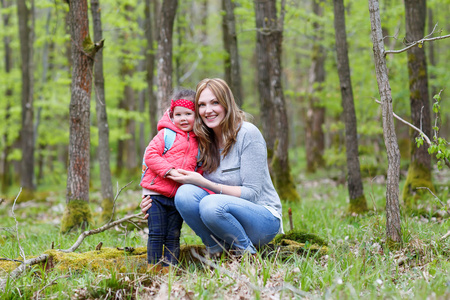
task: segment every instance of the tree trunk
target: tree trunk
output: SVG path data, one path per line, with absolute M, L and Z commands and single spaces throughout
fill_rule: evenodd
M 6 126 L 1 130 L 4 130 L 2 137 L 4 147 L 3 152 L 0 157 L 1 157 L 0 166 L 0 176 L 1 192 L 5 195 L 8 191 L 9 187 L 12 183 L 8 158 L 11 148 L 10 143 L 8 140 L 8 130 L 5 130 L 9 127 L 10 119 L 10 111 L 12 100 L 13 90 L 11 85 L 8 81 L 4 97 L 6 101 L 6 107 L 5 118 L 2 123 Z M 4 60 L 5 72 L 7 75 L 11 73 L 12 65 L 12 57 L 11 40 L 11 36 L 5 34 L 3 39 L 4 49 Z M 4 28 L 8 28 L 10 24 L 10 13 L 2 12 L 3 22 Z M 1 0 L 2 6 L 5 10 L 11 6 L 10 2 L 6 0 Z
M 407 51 L 408 57 L 408 65 L 410 96 L 411 116 L 412 124 L 423 131 L 429 138 L 431 135 L 431 122 L 428 87 L 427 66 L 424 46 L 411 48 Z M 416 138 L 420 136 L 418 132 L 414 130 L 410 130 L 411 150 L 411 162 L 408 170 L 408 174 L 403 191 L 403 199 L 406 205 L 410 206 L 424 194 L 428 195 L 428 190 L 417 190 L 417 187 L 427 187 L 434 191 L 431 175 L 431 157 L 428 152 L 428 144 L 426 143 L 419 147 L 415 145 Z M 405 0 L 406 42 L 413 42 L 422 39 L 424 35 L 426 15 L 426 0 Z
M 267 34 L 269 38 L 266 49 L 258 49 L 267 52 L 265 56 L 268 60 L 266 63 L 269 68 L 270 96 L 270 109 L 274 111 L 275 118 L 271 120 L 263 120 L 263 122 L 268 122 L 274 127 L 277 134 L 274 144 L 274 150 L 271 165 L 273 180 L 281 199 L 292 201 L 300 200 L 290 171 L 288 151 L 288 141 L 289 135 L 286 108 L 281 81 L 281 56 L 283 32 L 284 12 L 284 2 L 282 2 L 281 9 L 280 18 L 277 17 L 276 5 L 275 1 L 256 1 L 255 3 L 255 12 L 258 32 Z
M 223 24 L 224 46 L 229 58 L 229 73 L 230 78 L 229 79 L 230 87 L 232 91 L 236 101 L 236 102 L 240 108 L 243 102 L 243 98 L 241 82 L 241 75 L 239 57 L 238 44 L 237 40 L 235 20 L 234 11 L 234 3 L 230 0 L 222 0 L 222 5 L 225 11 Z M 224 72 L 227 73 L 227 70 Z
M 33 62 L 34 23 L 34 0 L 31 0 L 31 8 L 29 9 L 26 4 L 26 0 L 17 0 L 18 11 L 19 29 L 21 59 L 22 81 L 22 126 L 20 135 L 22 152 L 21 167 L 21 184 L 23 188 L 22 199 L 28 200 L 35 188 L 33 181 L 34 173 L 34 134 L 33 117 L 34 113 L 33 102 L 34 85 L 33 74 L 34 67 Z
M 325 71 L 324 67 L 325 59 L 325 51 L 322 45 L 323 39 L 323 26 L 318 22 L 314 22 L 313 25 L 314 29 L 313 38 L 312 62 L 310 70 L 309 81 L 309 105 L 306 118 L 306 150 L 307 172 L 313 173 L 319 168 L 323 167 L 325 163 L 323 156 L 325 147 L 324 140 L 324 133 L 322 128 L 325 121 L 325 107 L 320 104 L 320 98 L 316 95 L 323 90 L 323 84 L 325 80 Z M 313 0 L 313 13 L 319 18 L 323 16 L 323 0 Z
M 389 81 L 385 55 L 384 44 L 380 16 L 378 0 L 369 0 L 369 7 L 373 46 L 375 67 L 379 92 L 382 104 L 383 134 L 387 152 L 388 162 L 387 184 L 386 197 L 386 232 L 388 239 L 397 242 L 401 242 L 402 235 L 401 230 L 399 203 L 399 186 L 400 164 L 400 154 L 395 131 L 393 116 L 392 100 L 391 89 Z
M 94 60 L 96 52 L 103 46 L 102 42 L 94 44 L 89 35 L 88 8 L 87 0 L 71 0 L 69 9 L 70 19 L 71 38 L 72 44 L 71 49 L 73 65 L 72 72 L 70 111 L 69 165 L 68 167 L 66 209 L 62 221 L 61 228 L 61 232 L 65 233 L 69 231 L 73 228 L 79 227 L 83 228 L 93 221 L 88 203 L 89 199 L 90 135 L 90 102 L 92 83 L 92 77 Z
M 153 91 L 154 72 L 155 64 L 155 54 L 154 41 L 155 41 L 153 33 L 152 19 L 150 7 L 151 0 L 146 0 L 145 5 L 145 34 L 147 43 L 145 59 L 146 59 L 146 70 L 147 90 L 149 102 L 149 111 L 151 132 L 151 136 L 155 136 L 157 133 L 157 124 L 158 120 L 157 113 L 157 100 Z M 156 19 L 156 15 L 152 17 Z M 156 6 L 156 4 L 153 5 Z
M 268 5 L 262 5 L 265 3 L 261 2 L 255 1 L 254 5 L 255 11 L 255 18 L 257 31 L 256 32 L 256 45 L 257 67 L 258 69 L 257 74 L 257 78 L 260 106 L 260 113 L 262 122 L 262 132 L 265 139 L 268 152 L 268 161 L 271 174 L 273 179 L 273 173 L 271 169 L 271 163 L 274 152 L 274 144 L 277 137 L 277 130 L 273 125 L 275 118 L 275 112 L 272 108 L 270 82 L 270 76 L 269 71 L 271 67 L 270 62 L 269 54 L 267 50 L 270 43 L 270 36 L 264 33 L 268 28 L 265 18 L 268 14 Z
M 165 110 L 170 106 L 170 99 L 169 98 L 172 92 L 172 43 L 173 27 L 178 4 L 178 0 L 164 0 L 161 7 L 159 26 L 158 52 L 157 57 L 158 66 L 157 83 L 157 99 L 159 118 L 163 115 Z
M 95 92 L 96 110 L 99 142 L 98 147 L 98 156 L 100 171 L 102 202 L 102 212 L 101 219 L 103 223 L 111 219 L 113 208 L 113 200 L 114 196 L 113 191 L 110 164 L 109 129 L 106 107 L 103 67 L 103 49 L 100 49 L 96 54 L 94 66 L 94 82 Z M 99 0 L 91 0 L 91 12 L 92 16 L 94 33 L 94 40 L 99 41 L 103 40 L 101 17 L 101 10 Z
M 349 62 L 345 20 L 345 12 L 343 0 L 334 0 L 334 22 L 336 46 L 337 58 L 337 66 L 340 83 L 340 87 L 342 99 L 342 104 L 344 112 L 346 153 L 348 177 L 347 181 L 350 200 L 350 204 L 349 211 L 359 213 L 367 211 L 367 203 L 365 198 L 361 176 L 358 150 L 357 123 L 355 111 Z

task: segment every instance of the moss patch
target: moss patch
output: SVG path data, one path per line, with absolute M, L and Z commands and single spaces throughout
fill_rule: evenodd
M 77 270 L 87 269 L 92 271 L 99 272 L 107 270 L 115 270 L 119 272 L 127 272 L 131 268 L 135 269 L 139 272 L 145 272 L 147 265 L 147 260 L 146 247 L 141 247 L 128 251 L 105 247 L 100 250 L 96 250 L 83 253 L 77 253 L 73 252 L 69 253 L 65 253 L 57 250 L 48 250 L 44 253 L 50 255 L 49 263 L 52 268 L 62 271 Z
M 100 218 L 101 224 L 104 224 L 110 220 L 112 216 L 113 208 L 114 204 L 113 199 L 106 198 L 104 199 L 103 199 L 101 204 L 102 210 L 102 212 Z
M 419 187 L 425 187 L 430 189 L 434 194 L 435 190 L 431 180 L 431 171 L 415 162 L 412 162 L 408 170 L 408 173 L 402 194 L 402 198 L 407 208 L 411 208 L 417 204 L 421 200 L 429 199 L 431 194 L 427 189 L 416 189 Z
M 280 164 L 279 157 L 275 154 L 273 155 L 271 166 L 273 177 L 274 185 L 281 199 L 289 201 L 300 201 L 300 197 L 297 191 L 291 174 L 290 173 L 290 167 L 282 168 Z
M 361 195 L 361 196 L 354 199 L 350 199 L 350 203 L 349 210 L 350 213 L 356 213 L 360 214 L 368 211 L 367 203 L 366 199 L 364 195 Z
M 316 244 L 320 246 L 325 246 L 328 244 L 325 240 L 318 236 L 314 234 L 308 233 L 304 231 L 298 230 L 294 230 L 281 235 L 277 235 L 274 240 L 273 239 L 274 244 L 282 244 L 282 240 L 289 240 L 294 241 L 298 243 L 303 243 Z
M 80 228 L 85 229 L 89 225 L 93 224 L 92 214 L 88 202 L 83 200 L 71 200 L 67 205 L 64 212 L 63 217 L 61 221 L 61 233 L 67 233 L 72 230 Z

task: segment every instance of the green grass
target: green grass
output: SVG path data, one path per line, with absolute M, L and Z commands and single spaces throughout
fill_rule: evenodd
M 9 282 L 1 299 L 33 298 L 39 292 L 40 298 L 51 299 L 117 299 L 140 299 L 148 297 L 209 299 L 236 298 L 265 299 L 271 297 L 285 299 L 300 298 L 306 294 L 308 298 L 355 299 L 405 299 L 450 298 L 450 239 L 438 240 L 449 230 L 450 220 L 429 215 L 419 216 L 403 211 L 401 216 L 403 241 L 402 246 L 389 248 L 385 242 L 385 186 L 373 180 L 365 181 L 365 193 L 371 211 L 363 216 L 348 215 L 348 193 L 345 186 L 335 184 L 331 180 L 315 178 L 302 178 L 298 188 L 302 201 L 298 203 L 283 203 L 285 232 L 289 229 L 287 210 L 292 207 L 295 228 L 321 237 L 328 243 L 329 251 L 324 257 L 309 251 L 304 256 L 294 255 L 282 260 L 274 256 L 252 259 L 245 258 L 241 261 L 221 261 L 219 270 L 196 263 L 165 276 L 138 273 L 130 267 L 126 273 L 117 273 L 111 270 L 97 273 L 87 270 L 74 270 L 66 274 L 55 271 L 46 272 L 42 266 L 34 266 L 14 282 Z M 59 223 L 65 203 L 63 191 L 61 194 L 52 194 L 44 201 L 32 201 L 16 205 L 15 215 L 18 223 L 19 239 L 27 258 L 41 254 L 53 244 L 55 248 L 68 249 L 76 240 L 79 233 L 64 235 L 59 234 Z M 92 251 L 100 241 L 105 247 L 146 246 L 146 236 L 140 231 L 125 231 L 118 227 L 102 233 L 87 237 L 76 252 Z M 0 257 L 21 259 L 15 231 L 16 225 L 11 213 L 12 202 L 0 204 Z M 117 204 L 118 216 L 137 213 L 140 192 L 136 190 L 125 190 L 119 197 Z M 200 239 L 184 224 L 182 231 L 181 244 L 201 244 Z M 99 198 L 94 194 L 90 205 L 92 210 L 98 214 Z M 448 187 L 442 185 L 439 195 L 445 203 L 448 199 Z M 0 270 L 0 277 L 5 279 L 5 273 Z

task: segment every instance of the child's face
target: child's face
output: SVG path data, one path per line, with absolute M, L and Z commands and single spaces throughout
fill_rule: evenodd
M 181 130 L 185 131 L 186 132 L 192 131 L 194 123 L 195 113 L 191 110 L 187 108 L 180 106 L 176 106 L 173 110 L 173 118 L 175 126 Z

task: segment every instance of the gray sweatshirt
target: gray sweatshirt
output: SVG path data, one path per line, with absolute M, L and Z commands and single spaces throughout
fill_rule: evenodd
M 237 140 L 226 157 L 221 156 L 220 166 L 212 173 L 205 172 L 203 176 L 207 179 L 219 184 L 241 187 L 241 198 L 265 207 L 276 217 L 280 220 L 280 233 L 283 233 L 282 210 L 280 199 L 272 183 L 268 167 L 266 143 L 259 129 L 254 125 L 248 122 L 243 122 L 237 136 Z

